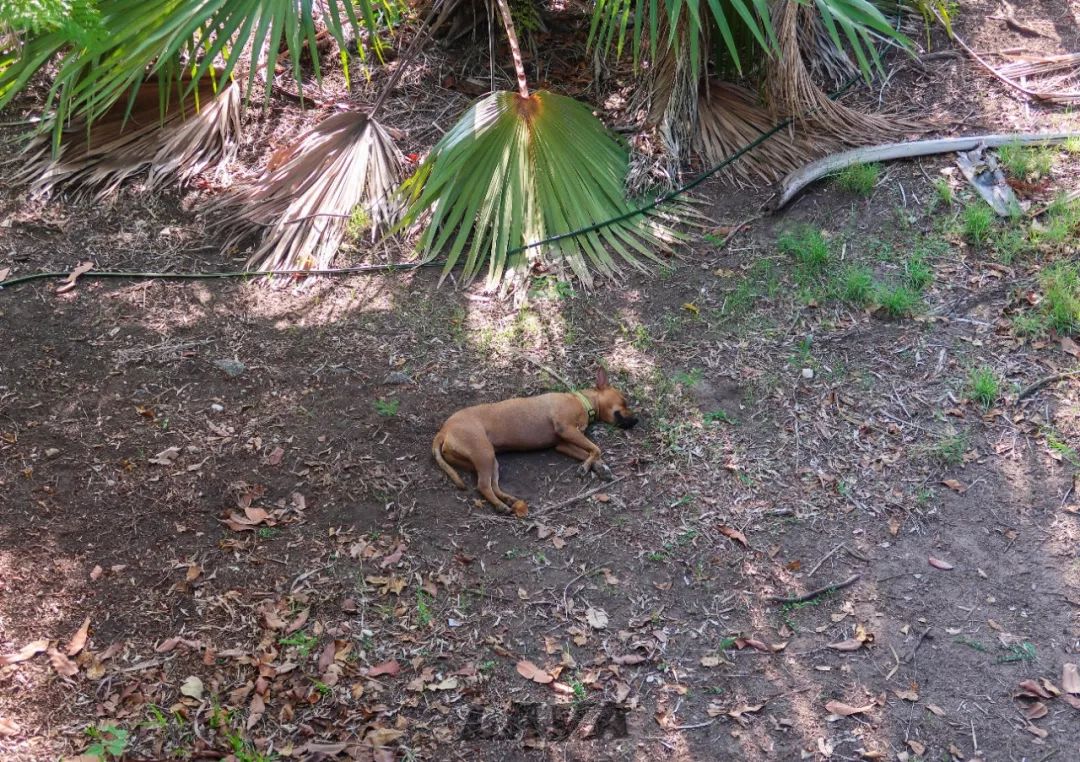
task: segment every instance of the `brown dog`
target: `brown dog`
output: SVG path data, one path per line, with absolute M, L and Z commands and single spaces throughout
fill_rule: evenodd
M 553 447 L 559 452 L 583 462 L 579 470 L 579 476 L 595 470 L 604 478 L 610 478 L 610 470 L 601 460 L 601 451 L 583 432 L 597 419 L 629 430 L 638 420 L 629 410 L 624 396 L 608 384 L 606 373 L 602 368 L 598 371 L 595 388 L 566 393 L 549 393 L 527 398 L 517 398 L 465 408 L 453 414 L 444 424 L 433 440 L 432 451 L 437 463 L 460 490 L 467 487 L 453 466 L 476 472 L 478 491 L 498 510 L 523 517 L 527 512 L 527 503 L 500 490 L 496 452 L 537 450 Z

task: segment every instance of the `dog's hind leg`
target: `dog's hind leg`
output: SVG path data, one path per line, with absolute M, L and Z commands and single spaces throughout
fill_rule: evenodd
M 499 465 L 496 458 L 494 469 L 492 484 L 493 491 L 501 500 L 510 505 L 514 514 L 519 517 L 527 516 L 528 506 L 526 502 L 503 491 L 499 483 Z
M 511 513 L 511 509 L 499 497 L 493 488 L 493 481 L 495 477 L 497 466 L 494 450 L 489 444 L 488 452 L 480 453 L 473 453 L 473 462 L 476 468 L 477 476 L 477 489 L 484 497 L 491 504 L 499 511 L 505 513 Z
M 447 438 L 446 434 L 440 431 L 433 440 L 432 451 L 434 458 L 439 466 L 449 477 L 458 489 L 465 490 L 466 486 L 460 476 L 448 462 L 444 458 L 442 450 Z

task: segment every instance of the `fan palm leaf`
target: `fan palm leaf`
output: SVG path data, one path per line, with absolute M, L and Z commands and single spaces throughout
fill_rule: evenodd
M 273 155 L 264 176 L 215 203 L 208 211 L 221 214 L 212 225 L 228 231 L 227 247 L 256 234 L 261 240 L 247 261 L 249 266 L 267 270 L 322 269 L 329 267 L 345 235 L 348 219 L 356 206 L 363 206 L 375 229 L 387 227 L 396 217 L 398 201 L 396 191 L 401 178 L 402 156 L 382 126 L 364 114 L 348 110 L 329 117 Z
M 592 283 L 591 268 L 608 277 L 615 274 L 621 262 L 644 270 L 646 260 L 660 261 L 660 254 L 668 248 L 674 234 L 654 215 L 635 215 L 633 205 L 624 197 L 624 182 L 628 166 L 628 154 L 582 102 L 541 90 L 526 97 L 514 92 L 495 92 L 474 104 L 440 141 L 404 187 L 409 202 L 402 225 L 414 224 L 431 214 L 418 243 L 427 261 L 446 249 L 444 276 L 463 259 L 463 277 L 468 283 L 486 266 L 488 286 L 518 284 L 539 258 L 555 269 L 569 268 L 586 286 Z M 523 248 L 549 237 L 585 229 L 621 216 L 620 221 L 541 247 Z
M 160 85 L 148 82 L 129 103 L 118 103 L 100 118 L 91 133 L 83 120 L 67 129 L 58 154 L 52 153 L 49 134 L 41 133 L 32 138 L 17 161 L 20 165 L 11 178 L 17 183 L 28 182 L 33 193 L 46 194 L 63 185 L 94 191 L 101 197 L 111 194 L 123 181 L 149 169 L 148 185 L 153 189 L 171 181 L 184 185 L 205 170 L 230 159 L 234 154 L 240 130 L 240 90 L 234 83 L 216 95 L 207 80 L 203 82 L 198 97 L 181 101 L 175 89 L 162 110 Z
M 316 52 L 315 0 L 98 0 L 98 30 L 91 41 L 77 39 L 64 27 L 29 35 L 25 41 L 0 52 L 0 108 L 7 104 L 34 76 L 58 56 L 59 62 L 45 108 L 54 111 L 54 143 L 58 145 L 64 128 L 72 117 L 84 117 L 89 123 L 104 115 L 122 98 L 133 95 L 148 77 L 191 93 L 198 82 L 221 68 L 220 78 L 228 79 L 237 65 L 249 52 L 248 85 L 254 82 L 260 68 L 264 71 L 268 92 L 273 66 L 255 65 L 264 54 L 274 56 L 284 42 L 292 63 L 292 73 L 299 86 L 303 84 L 299 67 L 300 51 L 310 49 L 318 77 L 319 64 Z M 398 14 L 398 0 L 320 0 L 321 18 L 345 51 L 344 29 L 351 26 L 357 34 L 362 24 L 377 41 L 380 26 L 376 11 L 393 18 Z
M 620 57 L 629 45 L 636 67 L 645 51 L 653 61 L 663 43 L 674 46 L 679 55 L 688 55 L 698 73 L 706 40 L 715 32 L 723 42 L 724 49 L 738 71 L 742 71 L 745 53 L 740 42 L 748 36 L 761 49 L 771 56 L 780 53 L 777 25 L 769 0 L 595 0 L 590 27 L 589 44 L 604 53 Z M 864 76 L 869 78 L 874 68 L 880 68 L 880 61 L 873 42 L 876 36 L 906 46 L 910 44 L 906 37 L 893 27 L 871 0 L 790 0 L 815 7 L 826 32 L 838 48 L 850 48 Z M 683 19 L 686 25 L 686 34 L 678 33 Z

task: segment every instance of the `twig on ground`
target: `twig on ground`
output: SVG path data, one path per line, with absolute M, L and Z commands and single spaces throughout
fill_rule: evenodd
M 920 635 L 910 654 L 904 659 L 904 664 L 910 663 L 914 658 L 917 651 L 923 642 L 928 636 L 932 628 L 928 626 Z
M 573 390 L 575 387 L 563 376 L 545 364 L 521 352 L 514 352 L 519 357 L 527 361 L 546 373 L 551 377 L 558 381 L 568 390 Z
M 535 512 L 538 513 L 546 513 L 558 510 L 572 504 L 584 499 L 625 479 L 627 475 L 623 475 L 585 491 L 551 506 Z
M 1080 369 L 1057 374 L 1046 377 L 1035 382 L 1024 389 L 1017 395 L 1017 403 L 1034 393 L 1046 385 L 1060 381 L 1080 376 Z
M 794 604 L 809 601 L 821 595 L 833 592 L 851 586 L 861 578 L 861 574 L 855 574 L 842 582 L 826 586 L 815 590 L 800 596 L 788 597 L 768 596 L 767 601 L 785 604 Z
M 806 576 L 809 577 L 813 576 L 816 571 L 820 568 L 822 564 L 836 553 L 836 552 L 845 547 L 844 543 L 839 543 L 815 564 L 813 568 L 808 572 Z

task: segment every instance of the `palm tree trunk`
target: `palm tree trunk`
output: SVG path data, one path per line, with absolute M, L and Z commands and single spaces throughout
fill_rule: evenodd
M 510 8 L 506 0 L 495 0 L 500 12 L 508 38 L 518 81 L 518 90 L 521 97 L 526 100 L 529 95 L 519 41 L 515 29 Z

